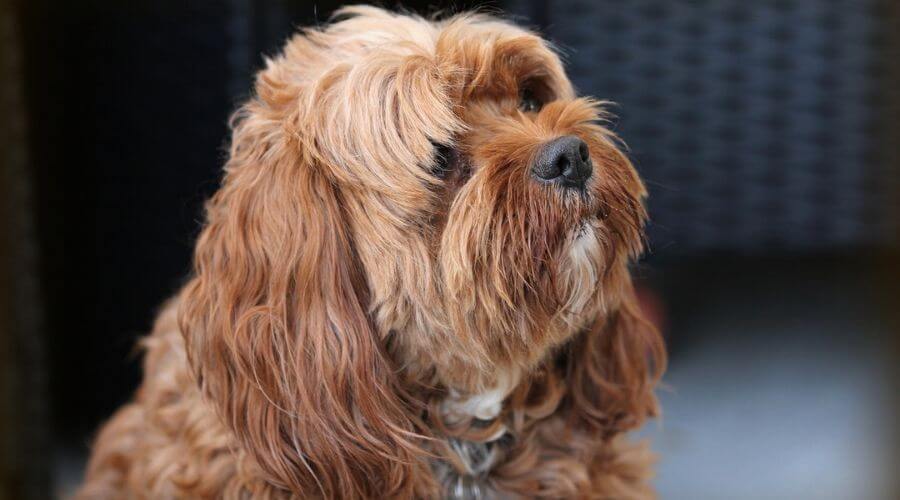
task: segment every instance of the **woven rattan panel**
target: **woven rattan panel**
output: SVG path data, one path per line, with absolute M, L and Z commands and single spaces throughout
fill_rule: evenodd
M 891 60 L 887 33 L 894 22 L 891 9 L 869 0 L 740 1 L 617 1 L 571 0 L 542 2 L 512 1 L 506 7 L 542 29 L 565 52 L 570 76 L 580 91 L 619 103 L 612 109 L 619 117 L 615 130 L 625 139 L 650 190 L 651 242 L 656 254 L 679 254 L 713 250 L 759 253 L 804 250 L 831 250 L 889 245 L 895 233 L 890 202 L 898 177 L 886 163 L 883 113 L 892 87 L 885 79 Z

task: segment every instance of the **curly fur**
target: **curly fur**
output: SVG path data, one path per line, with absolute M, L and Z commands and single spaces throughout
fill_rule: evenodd
M 354 6 L 328 27 L 297 33 L 257 77 L 255 96 L 235 114 L 231 149 L 221 188 L 207 204 L 205 226 L 197 242 L 193 277 L 162 311 L 152 334 L 145 341 L 145 378 L 134 399 L 106 424 L 96 440 L 80 498 L 258 497 L 391 498 L 475 497 L 490 498 L 649 498 L 652 456 L 644 445 L 631 444 L 622 435 L 658 412 L 653 390 L 666 361 L 660 336 L 640 315 L 626 265 L 642 250 L 644 187 L 603 122 L 602 102 L 576 97 L 556 54 L 542 39 L 520 28 L 482 14 L 462 14 L 438 21 Z M 569 192 L 533 180 L 528 169 L 542 144 L 561 135 L 576 135 L 588 144 L 595 171 L 583 193 Z M 547 103 L 538 113 L 518 109 L 519 95 L 526 84 Z M 457 160 L 449 172 L 440 171 L 436 143 L 454 149 Z

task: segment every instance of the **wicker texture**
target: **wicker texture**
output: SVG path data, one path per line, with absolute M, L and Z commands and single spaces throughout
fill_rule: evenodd
M 889 64 L 886 32 L 894 26 L 893 11 L 872 0 L 690 1 L 627 1 L 570 0 L 541 2 L 513 1 L 506 7 L 538 25 L 566 53 L 570 75 L 580 91 L 617 102 L 617 131 L 628 141 L 633 156 L 650 189 L 651 243 L 657 254 L 679 254 L 718 250 L 752 253 L 805 250 L 828 250 L 891 245 L 896 231 L 892 198 L 898 175 L 885 161 L 881 114 L 891 91 L 884 79 Z

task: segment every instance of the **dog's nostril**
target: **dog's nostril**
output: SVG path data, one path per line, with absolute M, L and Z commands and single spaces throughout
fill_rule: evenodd
M 553 171 L 555 177 L 557 177 L 568 170 L 570 166 L 569 163 L 569 159 L 565 156 L 560 156 L 555 168 Z
M 542 145 L 531 171 L 539 178 L 545 180 L 557 180 L 563 187 L 583 187 L 585 183 L 592 173 L 592 168 L 589 149 L 585 142 L 574 136 L 563 136 Z

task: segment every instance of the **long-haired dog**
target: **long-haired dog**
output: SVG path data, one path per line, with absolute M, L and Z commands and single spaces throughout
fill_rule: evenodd
M 539 36 L 484 14 L 462 14 L 438 22 L 367 7 L 345 8 L 330 26 L 296 34 L 258 76 L 254 96 L 233 117 L 233 139 L 221 188 L 206 205 L 206 222 L 197 242 L 193 276 L 163 311 L 146 341 L 145 378 L 134 399 L 105 424 L 95 444 L 80 497 L 189 498 L 649 498 L 652 453 L 622 436 L 658 412 L 653 390 L 666 360 L 661 338 L 639 313 L 627 265 L 641 250 L 645 189 L 604 122 L 601 102 L 576 96 L 555 52 Z

